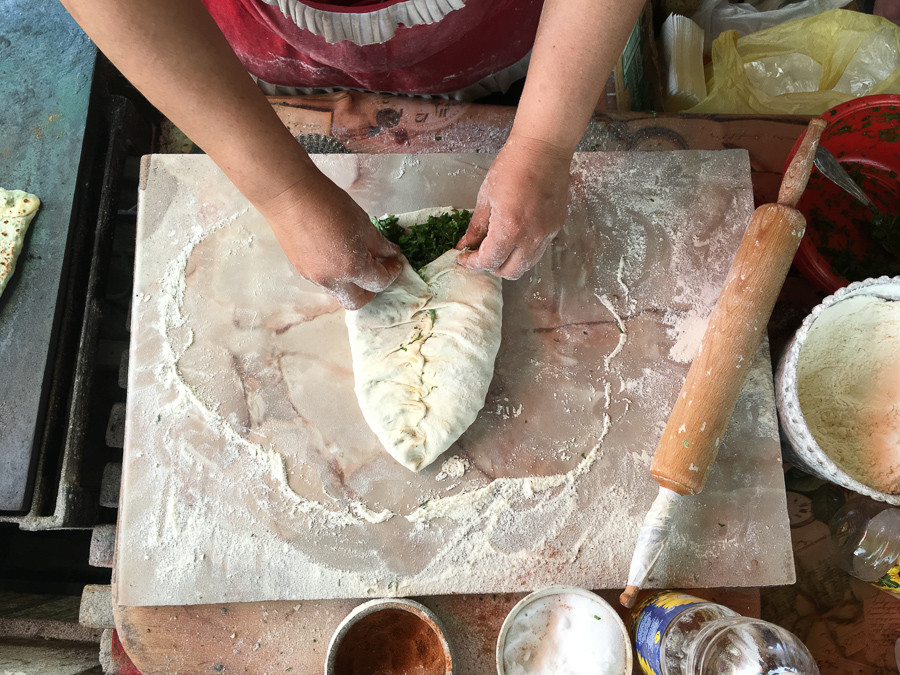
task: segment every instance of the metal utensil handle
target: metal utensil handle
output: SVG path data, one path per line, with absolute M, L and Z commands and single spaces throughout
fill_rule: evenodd
M 836 159 L 833 154 L 821 145 L 816 148 L 814 163 L 816 167 L 824 176 L 849 193 L 877 214 L 878 210 L 870 199 L 865 193 L 849 175 Z

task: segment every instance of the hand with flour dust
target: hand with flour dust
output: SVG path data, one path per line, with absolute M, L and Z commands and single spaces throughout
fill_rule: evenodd
M 571 153 L 540 140 L 511 135 L 489 170 L 479 191 L 476 207 L 467 231 L 456 247 L 478 250 L 467 250 L 460 254 L 459 263 L 468 268 L 486 270 L 505 279 L 517 279 L 534 266 L 563 224 L 566 216 Z
M 386 289 L 401 272 L 403 263 L 399 249 L 380 234 L 363 211 L 350 196 L 318 170 L 313 170 L 292 187 L 257 207 L 270 224 L 280 245 L 297 272 L 332 295 L 347 309 L 357 309 L 368 303 L 376 293 Z

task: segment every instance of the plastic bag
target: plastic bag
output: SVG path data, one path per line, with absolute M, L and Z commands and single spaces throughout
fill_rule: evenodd
M 848 4 L 848 0 L 802 0 L 787 5 L 783 0 L 757 0 L 751 3 L 747 2 L 732 3 L 727 0 L 703 0 L 690 18 L 705 31 L 705 53 L 709 53 L 714 39 L 722 33 L 729 30 L 736 30 L 740 37 L 784 23 L 813 16 L 826 11 L 843 7 Z
M 708 113 L 819 114 L 838 104 L 859 96 L 900 92 L 900 27 L 881 17 L 843 10 L 834 10 L 809 18 L 787 23 L 740 38 L 734 30 L 719 35 L 713 45 L 711 66 L 707 67 L 707 97 L 685 112 Z

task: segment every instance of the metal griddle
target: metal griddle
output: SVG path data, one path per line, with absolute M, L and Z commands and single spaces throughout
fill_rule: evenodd
M 38 195 L 43 203 L 28 235 L 16 271 L 0 300 L 0 499 L 0 512 L 21 512 L 30 508 L 29 476 L 40 439 L 61 301 L 70 225 L 77 198 L 76 191 L 96 49 L 59 3 L 35 3 L 22 0 L 0 0 L 0 140 L 0 186 L 9 189 L 22 189 Z

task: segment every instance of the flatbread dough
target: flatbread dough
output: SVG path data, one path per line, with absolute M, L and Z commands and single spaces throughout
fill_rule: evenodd
M 32 219 L 40 206 L 40 200 L 35 196 L 20 190 L 6 190 L 0 187 L 0 294 L 2 294 L 14 271 L 17 259 L 23 246 L 26 233 Z
M 394 459 L 415 472 L 427 466 L 452 445 L 472 423 L 485 402 L 501 337 L 502 309 L 501 279 L 486 272 L 470 270 L 457 264 L 458 250 L 450 250 L 417 272 L 407 263 L 396 281 L 360 310 L 347 312 L 346 319 L 349 331 L 357 397 L 366 422 Z M 398 215 L 400 225 L 406 228 L 431 216 L 451 211 L 451 206 Z

